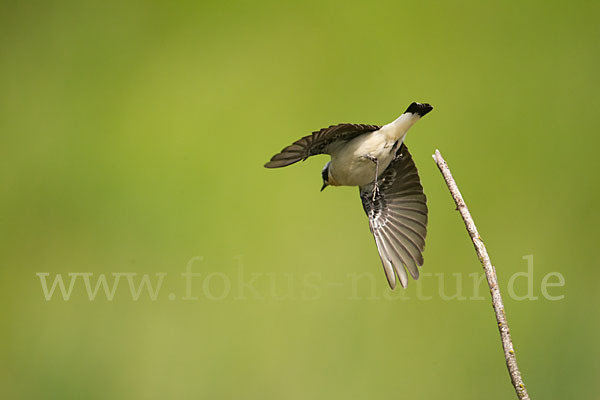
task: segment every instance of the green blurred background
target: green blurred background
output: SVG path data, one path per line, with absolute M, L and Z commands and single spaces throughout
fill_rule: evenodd
M 600 398 L 598 223 L 597 121 L 600 3 L 591 1 L 402 2 L 312 1 L 147 2 L 75 1 L 33 2 L 1 1 L 0 6 L 0 344 L 0 397 L 8 399 L 162 399 L 166 398 L 349 399 L 387 398 L 504 399 L 513 397 L 485 285 L 476 294 L 469 274 L 482 270 L 431 155 L 438 147 L 450 164 L 498 270 L 519 362 L 531 396 L 539 399 Z M 407 140 L 429 199 L 430 225 L 423 272 L 433 273 L 390 294 L 355 188 L 337 188 L 319 192 L 325 155 L 279 171 L 261 167 L 276 151 L 309 132 L 339 121 L 384 124 L 396 118 L 411 101 L 431 102 L 436 109 L 411 130 Z M 143 274 L 167 273 L 155 301 L 145 292 L 134 302 L 123 277 L 112 302 L 102 292 L 91 302 L 79 277 L 69 300 L 45 298 L 37 273 L 62 274 L 92 271 L 94 278 L 122 271 Z M 527 271 L 527 255 L 533 255 L 533 288 L 537 301 L 509 297 L 506 283 L 514 273 Z M 564 299 L 550 302 L 539 290 L 544 275 L 560 271 L 566 284 L 548 291 Z M 196 256 L 193 294 L 198 300 L 184 300 L 186 263 Z M 454 293 L 458 276 L 467 300 L 444 300 L 442 293 Z M 522 296 L 528 289 L 525 277 L 517 278 L 514 291 Z

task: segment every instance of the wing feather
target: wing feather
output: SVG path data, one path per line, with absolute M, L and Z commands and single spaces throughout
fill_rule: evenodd
M 405 287 L 408 278 L 406 272 L 402 267 L 403 260 L 398 253 L 394 248 L 392 244 L 384 231 L 376 231 L 376 237 L 379 237 L 379 241 L 381 246 L 380 257 L 384 257 L 392 267 L 392 271 L 395 271 L 399 279 L 402 286 Z M 401 269 L 398 269 L 399 265 Z M 392 288 L 396 287 L 394 285 Z
M 390 279 L 390 264 L 400 281 L 402 287 L 406 287 L 408 283 L 408 271 L 414 280 L 419 278 L 419 267 L 424 263 L 423 254 L 427 230 L 428 210 L 426 197 L 423 191 L 417 169 L 406 146 L 402 145 L 395 158 L 378 180 L 379 192 L 373 201 L 373 184 L 360 187 L 360 194 L 364 209 L 370 221 L 370 227 L 375 239 L 379 254 L 391 288 L 395 288 L 395 280 Z
M 364 124 L 338 124 L 322 129 L 300 139 L 283 149 L 277 154 L 272 157 L 270 161 L 265 164 L 265 168 L 278 168 L 293 164 L 314 155 L 321 154 L 328 154 L 328 147 L 333 143 L 339 141 L 349 141 L 360 135 L 378 130 L 381 126 Z
M 380 258 L 385 271 L 386 277 L 391 288 L 394 289 L 396 285 L 396 281 L 394 272 L 394 268 L 389 256 L 387 255 L 384 244 L 379 234 L 374 232 L 374 236 L 378 249 L 383 249 L 379 253 Z

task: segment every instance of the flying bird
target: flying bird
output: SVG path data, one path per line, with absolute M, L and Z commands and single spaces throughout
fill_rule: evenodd
M 266 169 L 284 167 L 318 154 L 329 154 L 331 159 L 322 170 L 322 190 L 329 186 L 358 186 L 364 210 L 369 218 L 370 229 L 374 237 L 389 285 L 393 290 L 396 285 L 396 274 L 403 288 L 408 284 L 407 270 L 414 280 L 419 278 L 419 267 L 423 265 L 423 254 L 427 229 L 428 209 L 417 169 L 404 142 L 408 129 L 434 108 L 430 104 L 413 102 L 396 120 L 383 126 L 360 124 L 339 124 L 324 128 L 298 140 L 275 155 L 265 165 Z

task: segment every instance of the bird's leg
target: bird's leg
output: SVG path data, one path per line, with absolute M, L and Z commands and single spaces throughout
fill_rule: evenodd
M 377 196 L 378 194 L 379 196 L 378 174 L 379 176 L 378 169 L 378 160 L 377 158 L 370 155 L 365 155 L 364 157 L 369 160 L 375 163 L 375 175 L 373 191 L 373 201 L 375 201 Z

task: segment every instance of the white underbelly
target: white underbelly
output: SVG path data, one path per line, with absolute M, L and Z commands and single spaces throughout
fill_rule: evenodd
M 359 137 L 342 146 L 336 151 L 332 151 L 332 158 L 330 168 L 330 173 L 334 181 L 332 184 L 346 186 L 362 186 L 374 182 L 376 166 L 374 162 L 364 156 L 369 155 L 379 160 L 378 173 L 378 177 L 382 174 L 392 160 L 395 154 L 392 148 L 395 141 L 390 142 L 384 135 L 373 134 L 366 137 Z

